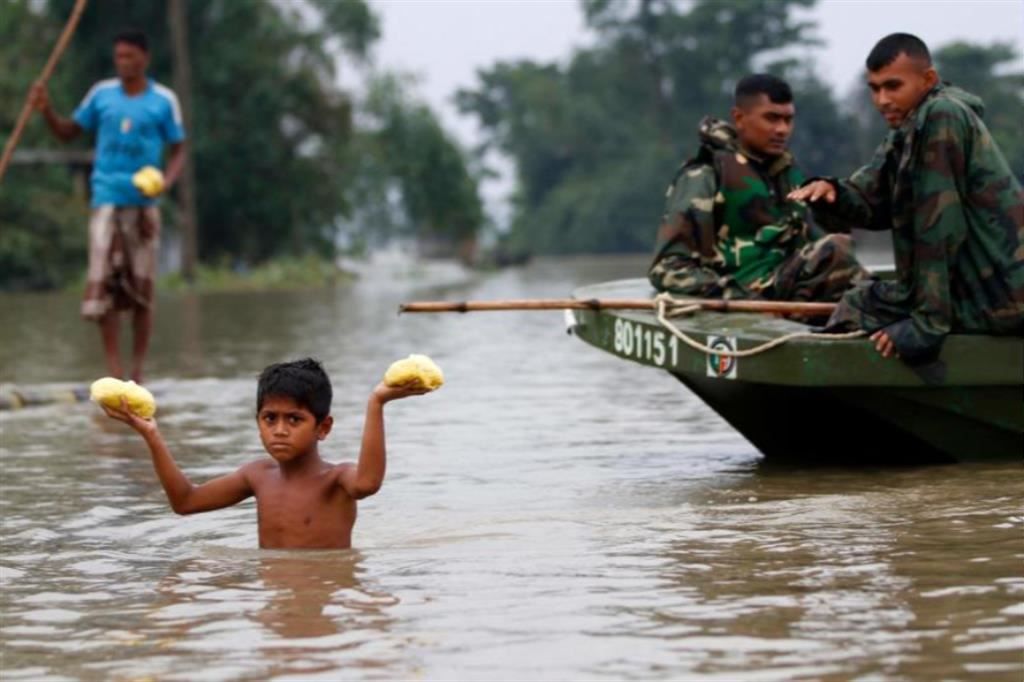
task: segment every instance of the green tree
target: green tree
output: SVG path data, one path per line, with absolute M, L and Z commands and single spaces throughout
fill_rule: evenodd
M 433 111 L 409 95 L 410 88 L 395 76 L 383 76 L 371 83 L 366 109 L 376 122 L 371 137 L 372 161 L 385 169 L 385 175 L 396 181 L 411 231 L 422 239 L 462 242 L 475 236 L 483 222 L 483 210 L 475 178 L 470 175 L 467 162 L 457 144 L 443 129 Z
M 85 258 L 85 239 L 83 220 L 87 205 L 84 195 L 74 193 L 71 176 L 63 168 L 39 165 L 14 165 L 8 172 L 0 188 L 0 287 L 41 288 L 56 286 L 79 271 Z M 28 89 L 58 36 L 61 27 L 34 10 L 31 0 L 9 0 L 0 4 L 0 148 L 4 145 L 21 109 Z M 48 145 L 48 136 L 42 127 L 30 124 L 21 141 L 20 150 L 37 149 Z M 67 73 L 58 69 L 52 81 L 53 89 L 60 91 L 67 86 Z
M 705 114 L 727 115 L 734 82 L 783 50 L 816 44 L 810 23 L 794 20 L 792 9 L 811 6 L 815 0 L 640 0 L 626 3 L 613 0 L 583 0 L 582 7 L 588 27 L 596 34 L 596 45 L 577 52 L 566 67 L 529 62 L 499 63 L 478 73 L 478 86 L 456 95 L 461 111 L 476 116 L 488 137 L 486 144 L 513 157 L 518 172 L 512 229 L 512 243 L 545 252 L 648 250 L 661 209 L 664 189 L 679 161 L 697 151 L 696 125 Z M 797 77 L 797 103 L 806 91 L 805 109 L 827 127 L 841 128 L 845 121 L 823 84 L 791 64 L 786 65 Z M 827 157 L 810 139 L 798 142 L 816 163 L 840 152 L 852 159 L 852 147 L 839 131 L 824 140 L 833 147 Z
M 463 156 L 428 108 L 396 89 L 386 110 L 365 112 L 375 121 L 367 131 L 356 129 L 353 99 L 335 85 L 340 65 L 369 65 L 368 51 L 379 36 L 378 20 L 364 0 L 304 0 L 300 3 L 253 0 L 206 0 L 186 5 L 193 86 L 193 130 L 189 130 L 198 187 L 199 253 L 204 261 L 252 264 L 272 257 L 311 253 L 332 257 L 339 234 L 355 220 L 381 213 L 375 202 L 395 191 L 393 222 L 434 237 L 465 241 L 484 222 L 479 197 Z M 6 177 L 0 214 L 0 286 L 54 286 L 84 267 L 85 203 L 74 197 L 66 170 L 19 168 Z M 152 77 L 170 85 L 171 60 L 165 3 L 106 0 L 89 4 L 71 46 L 50 86 L 52 99 L 61 112 L 68 115 L 94 81 L 112 75 L 111 38 L 126 25 L 142 28 L 151 37 Z M 0 92 L 6 95 L 0 108 L 4 132 L 10 128 L 21 102 L 74 0 L 11 0 L 0 3 Z M 55 148 L 38 118 L 30 126 L 27 145 Z M 386 232 L 380 224 L 370 221 L 359 233 Z

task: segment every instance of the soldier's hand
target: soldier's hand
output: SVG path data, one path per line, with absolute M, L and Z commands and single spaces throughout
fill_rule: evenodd
M 43 112 L 47 111 L 50 107 L 50 103 L 47 88 L 42 82 L 35 82 L 30 90 L 29 98 L 32 106 L 36 111 Z
M 884 330 L 878 330 L 869 337 L 875 344 L 876 350 L 885 358 L 893 356 L 898 358 L 899 354 L 895 350 L 895 344 Z
M 824 180 L 815 180 L 805 185 L 790 192 L 786 197 L 791 200 L 809 202 L 815 202 L 823 199 L 827 203 L 834 203 L 836 199 L 836 191 L 835 187 L 831 182 Z

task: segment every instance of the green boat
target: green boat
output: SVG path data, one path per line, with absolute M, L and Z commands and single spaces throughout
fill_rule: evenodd
M 651 311 L 585 309 L 565 311 L 569 331 L 584 341 L 620 358 L 669 371 L 771 460 L 829 463 L 910 464 L 1024 456 L 1024 338 L 950 334 L 937 362 L 916 369 L 894 358 L 883 359 L 867 339 L 828 340 L 813 338 L 796 339 L 751 357 L 732 358 L 693 349 L 665 328 Z M 702 312 L 671 318 L 678 330 L 714 349 L 743 351 L 796 331 L 810 331 L 808 326 L 770 314 Z M 572 294 L 579 300 L 653 297 L 648 281 L 632 278 L 582 287 Z

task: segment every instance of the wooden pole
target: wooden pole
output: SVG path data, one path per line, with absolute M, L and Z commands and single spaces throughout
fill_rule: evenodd
M 657 303 L 654 299 L 530 299 L 456 302 L 442 301 L 411 302 L 400 305 L 398 313 L 429 313 L 528 310 L 526 311 L 575 309 L 590 310 L 655 310 Z M 698 305 L 701 309 L 722 312 L 742 312 L 822 316 L 831 314 L 837 305 L 833 303 L 750 300 L 685 299 L 676 299 L 679 305 Z
M 76 0 L 71 14 L 37 82 L 45 84 L 50 78 L 58 61 L 67 47 L 76 29 L 87 2 L 87 0 Z M 3 152 L 0 156 L 0 182 L 1 184 L 14 152 L 32 112 L 31 99 L 27 96 L 14 128 L 5 145 Z
M 184 0 L 169 0 L 167 6 L 167 18 L 171 42 L 172 71 L 173 85 L 181 106 L 184 125 L 188 135 L 193 136 L 191 97 L 191 73 L 188 42 L 187 15 Z M 197 227 L 196 188 L 191 144 L 186 143 L 184 163 L 178 185 L 178 218 L 182 241 L 182 251 L 181 274 L 188 283 L 194 282 L 197 259 Z

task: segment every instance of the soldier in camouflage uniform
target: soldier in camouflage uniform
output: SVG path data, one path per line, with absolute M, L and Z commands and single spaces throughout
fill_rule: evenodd
M 934 359 L 946 334 L 953 332 L 1024 335 L 1024 193 L 982 120 L 982 102 L 976 97 L 939 81 L 925 44 L 913 36 L 895 33 L 879 42 L 867 59 L 868 79 L 876 105 L 892 128 L 870 163 L 845 180 L 819 179 L 790 194 L 790 198 L 810 201 L 816 217 L 825 228 L 846 224 L 893 231 L 897 280 L 868 283 L 847 292 L 828 325 L 834 329 L 862 329 L 869 332 L 883 356 L 896 354 L 912 362 Z
M 852 255 L 852 243 L 847 235 L 826 235 L 806 220 L 804 206 L 785 197 L 805 180 L 786 148 L 794 114 L 791 91 L 785 82 L 767 74 L 748 76 L 737 85 L 733 116 L 737 127 L 709 117 L 700 124 L 701 147 L 698 155 L 681 166 L 668 190 L 667 204 L 649 277 L 656 289 L 682 295 L 705 297 L 835 301 L 854 282 L 868 275 Z

